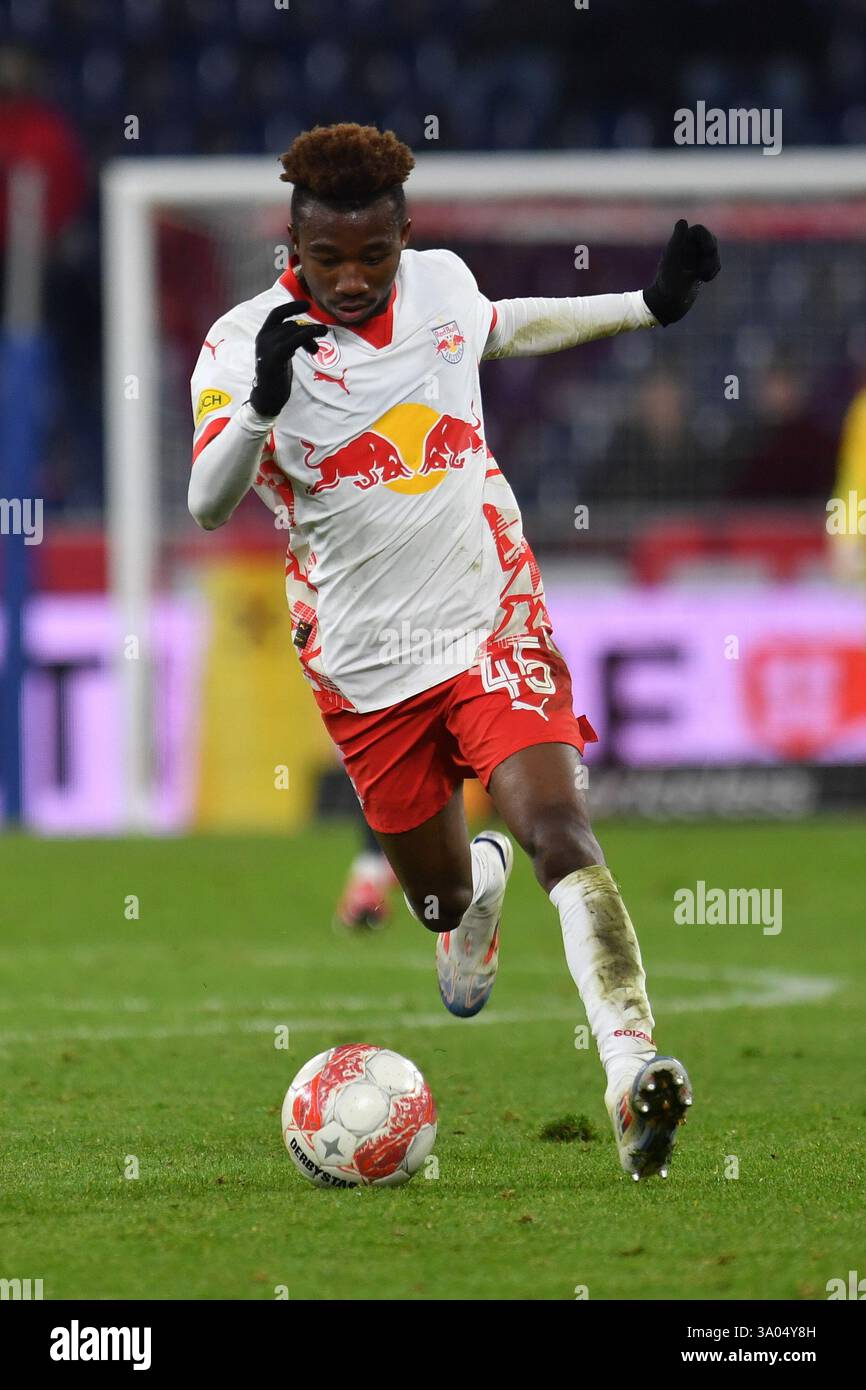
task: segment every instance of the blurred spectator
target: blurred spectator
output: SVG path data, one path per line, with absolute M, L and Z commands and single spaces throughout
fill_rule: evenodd
M 603 501 L 634 502 L 690 501 L 719 491 L 716 464 L 711 465 L 701 441 L 689 423 L 690 408 L 680 374 L 664 366 L 650 371 L 638 385 L 626 417 L 614 430 L 602 464 L 588 480 L 587 495 Z
M 5 276 L 8 200 L 8 171 L 17 164 L 35 165 L 44 175 L 43 195 L 45 268 L 44 301 L 51 365 L 43 423 L 43 470 L 38 485 L 47 505 L 71 499 L 95 506 L 101 499 L 100 360 L 100 306 L 96 237 L 84 220 L 91 182 L 81 141 L 70 117 L 42 96 L 43 71 L 37 59 L 22 45 L 0 46 L 0 252 Z
M 53 243 L 57 240 L 83 208 L 87 186 L 85 162 L 80 142 L 68 118 L 38 95 L 38 68 L 35 60 L 23 47 L 0 46 L 0 166 L 5 170 L 15 163 L 33 163 L 45 175 L 45 231 Z M 7 197 L 5 176 L 0 183 L 0 241 L 5 249 L 7 229 Z
M 733 492 L 735 496 L 752 500 L 822 498 L 829 496 L 834 474 L 834 441 L 812 412 L 808 385 L 801 371 L 784 361 L 778 360 L 764 371 L 758 383 L 756 406 L 750 425 L 734 433 L 731 450 L 734 475 Z

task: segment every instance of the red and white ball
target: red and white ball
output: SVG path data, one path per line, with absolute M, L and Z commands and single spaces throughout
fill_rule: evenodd
M 391 1050 L 367 1044 L 347 1044 L 319 1053 L 300 1069 L 286 1093 L 282 1109 L 282 1131 L 287 1150 L 301 1173 L 317 1185 L 331 1187 L 359 1185 L 395 1185 L 408 1181 L 431 1153 L 438 1128 L 435 1104 L 423 1075 L 410 1060 Z

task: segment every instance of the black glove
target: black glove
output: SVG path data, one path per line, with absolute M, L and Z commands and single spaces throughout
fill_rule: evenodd
M 679 219 L 676 224 L 672 235 L 662 255 L 653 285 L 643 291 L 645 303 L 659 323 L 665 326 L 678 321 L 688 312 L 697 297 L 701 283 L 712 280 L 719 272 L 721 266 L 717 238 L 701 223 L 689 227 L 686 219 Z
M 272 310 L 260 328 L 255 341 L 255 377 L 248 401 L 258 413 L 267 417 L 276 417 L 289 399 L 292 379 L 291 357 L 302 346 L 313 356 L 318 350 L 316 339 L 327 332 L 327 325 L 297 323 L 293 316 L 310 309 L 310 301 L 291 301 Z

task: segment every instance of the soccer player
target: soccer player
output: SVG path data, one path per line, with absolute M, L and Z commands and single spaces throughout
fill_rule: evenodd
M 391 916 L 390 891 L 397 881 L 389 862 L 367 822 L 359 815 L 359 828 L 362 844 L 350 863 L 348 874 L 338 901 L 334 918 L 335 925 L 353 933 L 361 933 L 379 930 L 386 926 Z
M 605 1097 L 623 1169 L 635 1178 L 666 1173 L 677 1128 L 692 1098 L 683 1063 L 657 1053 L 641 955 L 631 920 L 593 832 L 577 774 L 585 743 L 597 738 L 585 716 L 573 713 L 570 673 L 553 637 L 538 566 L 526 540 L 514 495 L 486 444 L 478 371 L 480 360 L 548 353 L 614 334 L 674 323 L 720 267 L 716 240 L 705 228 L 678 221 L 650 288 L 612 296 L 487 300 L 464 262 L 448 250 L 408 251 L 410 228 L 403 187 L 415 160 L 393 132 L 340 123 L 302 133 L 282 157 L 282 180 L 291 183 L 291 264 L 268 290 L 228 311 L 211 327 L 191 379 L 195 429 L 188 508 L 205 530 L 224 525 L 251 486 L 289 529 L 286 577 L 293 643 L 363 809 L 419 921 L 435 932 L 439 989 L 446 1008 L 461 1017 L 477 1014 L 489 998 L 497 971 L 500 916 L 514 851 L 507 835 L 487 830 L 468 840 L 460 782 L 475 773 L 560 915 L 567 963 L 586 1010 L 607 1079 Z
M 827 530 L 830 538 L 830 556 L 833 573 L 841 583 L 854 583 L 866 581 L 866 383 L 857 393 L 848 408 L 843 421 L 833 501 L 828 504 Z M 844 523 L 836 518 L 840 505 Z

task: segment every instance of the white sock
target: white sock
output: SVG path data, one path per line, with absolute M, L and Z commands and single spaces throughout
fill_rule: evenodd
M 560 915 L 567 964 L 586 1009 L 588 1021 L 607 1075 L 609 1093 L 637 1073 L 639 1066 L 657 1053 L 652 1037 L 654 1021 L 646 992 L 646 980 L 635 931 L 617 887 L 607 866 L 597 865 L 575 871 L 560 881 L 548 895 Z
M 489 841 L 479 845 L 473 842 L 470 846 L 472 866 L 473 893 L 471 906 L 484 906 L 484 899 L 491 890 L 495 891 L 499 886 L 499 879 L 495 868 L 500 864 L 499 853 Z

